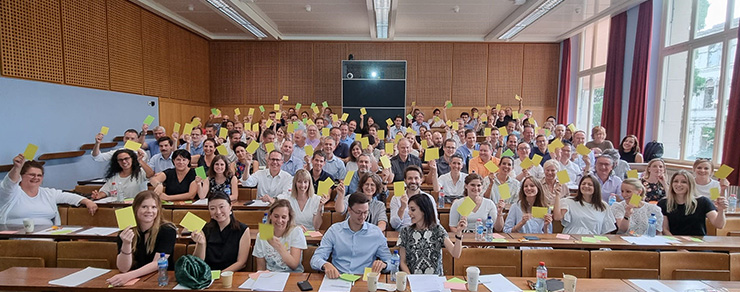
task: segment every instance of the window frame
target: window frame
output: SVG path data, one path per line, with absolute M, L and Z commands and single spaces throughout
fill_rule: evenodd
M 611 16 L 607 16 L 583 28 L 579 34 L 580 45 L 577 72 L 576 77 L 577 89 L 576 104 L 580 104 L 580 100 L 584 98 L 581 94 L 580 78 L 589 77 L 588 83 L 589 87 L 588 100 L 586 108 L 576 107 L 575 123 L 580 130 L 584 124 L 588 127 L 581 129 L 588 133 L 590 133 L 592 119 L 594 114 L 593 110 L 595 85 L 594 87 L 595 76 L 601 73 L 605 74 L 608 61 L 608 50 L 609 34 L 602 36 L 607 43 L 606 50 L 607 60 L 601 65 L 595 66 L 597 58 L 597 44 L 601 39 L 598 33 L 598 26 L 606 24 L 610 26 Z M 592 29 L 591 50 L 590 68 L 586 69 L 581 69 L 586 47 L 586 29 Z M 580 113 L 586 110 L 585 121 L 582 121 L 578 118 Z

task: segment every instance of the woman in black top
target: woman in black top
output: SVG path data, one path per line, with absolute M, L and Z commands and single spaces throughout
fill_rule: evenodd
M 216 155 L 216 149 L 217 145 L 215 140 L 211 138 L 207 138 L 203 143 L 203 155 L 193 155 L 191 161 L 191 162 L 197 166 L 203 166 L 205 171 L 208 171 L 211 164 Z M 224 155 L 229 155 L 227 154 L 221 154 Z
M 251 240 L 249 229 L 246 225 L 236 220 L 233 215 L 230 197 L 222 192 L 209 193 L 208 207 L 211 218 L 210 222 L 205 225 L 202 232 L 197 231 L 193 233 L 192 238 L 196 243 L 194 255 L 204 260 L 213 270 L 232 271 L 239 271 L 245 267 L 248 259 Z
M 116 265 L 121 273 L 110 278 L 106 281 L 112 286 L 121 286 L 133 279 L 155 272 L 158 270 L 157 262 L 163 252 L 168 259 L 168 267 L 174 267 L 171 256 L 173 252 L 176 239 L 176 227 L 162 218 L 161 213 L 161 202 L 157 194 L 151 191 L 143 191 L 136 195 L 133 204 L 134 215 L 136 222 L 136 227 L 128 227 L 121 232 L 117 240 L 118 250 Z
M 643 157 L 640 151 L 639 141 L 635 135 L 626 135 L 622 140 L 618 148 L 620 156 L 620 159 L 625 161 L 629 163 L 643 163 Z
M 157 174 L 151 178 L 150 183 L 155 187 L 154 192 L 159 195 L 160 199 L 168 201 L 183 200 L 192 200 L 196 195 L 198 188 L 197 183 L 200 183 L 200 177 L 197 178 L 194 170 L 190 168 L 190 154 L 187 150 L 181 149 L 173 152 L 172 157 L 173 163 L 175 167 L 166 170 Z
M 720 197 L 713 203 L 709 198 L 702 196 L 697 196 L 696 191 L 694 178 L 690 173 L 684 170 L 678 170 L 671 178 L 667 196 L 659 201 L 658 205 L 661 209 L 664 217 L 663 224 L 663 235 L 687 235 L 702 236 L 706 235 L 706 218 L 717 228 L 722 229 L 725 224 L 725 217 L 724 210 L 728 207 L 724 197 Z

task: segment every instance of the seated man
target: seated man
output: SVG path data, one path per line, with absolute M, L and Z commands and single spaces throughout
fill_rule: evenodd
M 430 194 L 421 191 L 421 186 L 423 175 L 422 168 L 415 166 L 408 166 L 404 172 L 404 178 L 406 186 L 406 192 L 401 196 L 394 196 L 391 200 L 390 205 L 391 225 L 394 230 L 398 230 L 402 227 L 411 225 L 411 219 L 408 213 L 408 202 L 409 198 L 415 195 L 426 195 L 433 202 L 435 202 L 434 216 L 439 223 L 439 217 L 436 210 L 437 202 Z M 394 193 L 402 190 L 394 190 Z
M 105 162 L 110 161 L 114 153 L 118 150 L 123 149 L 123 147 L 119 148 L 103 153 L 100 152 L 100 144 L 104 136 L 102 133 L 98 133 L 95 138 L 95 144 L 91 153 L 94 161 L 101 162 Z M 123 141 L 124 145 L 127 141 L 133 141 L 138 143 L 139 136 L 137 131 L 133 129 L 129 129 L 124 132 Z M 145 157 L 145 161 L 149 161 L 148 156 L 144 150 L 143 154 Z M 142 152 L 139 152 L 138 155 L 142 155 Z
M 390 159 L 391 164 L 391 168 L 394 175 L 393 181 L 399 181 L 404 180 L 404 173 L 406 168 L 410 166 L 416 166 L 420 168 L 422 167 L 422 162 L 418 157 L 411 154 L 411 144 L 409 140 L 405 139 L 400 139 L 398 143 L 398 154 Z
M 153 156 L 160 153 L 159 146 L 159 139 L 166 136 L 166 129 L 162 126 L 156 126 L 153 130 L 154 140 L 149 142 L 145 141 L 146 134 L 148 130 L 148 125 L 144 124 L 142 127 L 142 132 L 144 135 L 139 135 L 139 143 L 142 143 L 141 148 L 145 150 L 149 150 L 150 156 L 154 157 Z
M 171 157 L 173 150 L 173 139 L 167 136 L 163 136 L 158 139 L 159 144 L 156 148 L 160 150 L 160 153 L 153 155 L 146 166 L 142 165 L 147 173 L 148 176 L 158 173 L 170 168 L 175 168 Z M 150 171 L 147 170 L 147 167 L 151 168 L 152 173 L 150 175 Z
M 256 197 L 265 202 L 272 202 L 278 195 L 286 192 L 291 189 L 293 177 L 288 173 L 280 169 L 283 161 L 283 156 L 281 152 L 277 150 L 272 150 L 268 156 L 268 168 L 258 171 L 251 175 L 245 172 L 242 177 L 243 181 L 242 184 L 247 187 L 257 187 L 257 192 Z
M 316 151 L 318 152 L 314 152 L 310 160 L 310 162 L 305 165 L 306 170 L 308 170 L 311 176 L 315 191 L 318 190 L 318 185 L 320 181 L 324 181 L 327 179 L 336 180 L 336 178 L 331 175 L 323 170 L 326 160 L 324 153 L 320 151 Z
M 369 210 L 369 200 L 364 194 L 356 193 L 349 196 L 348 207 L 350 216 L 347 220 L 333 224 L 327 231 L 310 261 L 311 267 L 316 270 L 323 270 L 329 278 L 335 279 L 339 277 L 341 273 L 363 274 L 366 267 L 371 267 L 373 272 L 382 272 L 388 265 L 390 261 L 390 254 L 387 244 L 387 240 L 382 231 L 375 225 L 366 222 Z M 330 255 L 332 259 L 331 263 L 327 261 Z
M 304 160 L 293 155 L 294 150 L 294 146 L 292 141 L 285 139 L 280 149 L 280 150 L 283 155 L 283 164 L 281 169 L 287 172 L 292 176 L 294 176 L 297 170 L 303 168 L 304 164 Z
M 276 134 L 274 130 L 267 128 L 262 133 L 262 137 L 261 142 L 254 155 L 255 159 L 259 162 L 259 166 L 268 166 L 267 155 L 268 157 L 267 149 L 266 145 L 270 143 L 274 143 Z M 277 147 L 274 148 L 277 149 Z
M 338 142 L 331 135 L 322 139 L 322 151 L 325 157 L 325 164 L 323 168 L 326 172 L 330 174 L 333 178 L 338 179 L 343 179 L 346 174 L 346 170 L 345 165 L 343 160 L 333 154 Z

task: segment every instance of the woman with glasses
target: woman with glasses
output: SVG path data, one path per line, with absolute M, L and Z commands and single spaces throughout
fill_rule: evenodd
M 113 155 L 105 175 L 105 184 L 98 190 L 92 192 L 92 198 L 95 200 L 110 196 L 117 196 L 111 192 L 114 190 L 124 198 L 134 198 L 138 193 L 147 189 L 147 175 L 142 165 L 146 164 L 144 156 L 137 156 L 135 152 L 129 149 L 124 148 L 116 151 Z
M 365 173 L 360 175 L 357 192 L 367 197 L 369 201 L 369 207 L 366 221 L 379 227 L 381 231 L 385 231 L 388 223 L 388 218 L 386 212 L 386 206 L 383 200 L 379 198 L 382 194 L 384 185 L 380 176 L 372 173 Z M 334 211 L 342 213 L 348 208 L 349 195 L 344 200 L 344 207 L 336 206 Z M 349 218 L 349 213 L 347 213 L 345 218 Z M 386 193 L 383 197 L 387 196 L 387 189 Z

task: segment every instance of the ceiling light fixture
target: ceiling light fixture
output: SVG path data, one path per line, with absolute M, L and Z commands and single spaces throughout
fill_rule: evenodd
M 565 0 L 549 0 L 542 4 L 512 27 L 500 36 L 499 35 L 498 39 L 503 40 L 509 40 L 515 36 L 527 27 L 549 12 Z
M 453 11 L 454 13 L 458 13 L 460 11 L 460 7 L 456 5 L 456 6 L 453 7 Z
M 374 4 L 375 15 L 376 21 L 376 38 L 388 38 L 389 22 L 389 17 L 391 5 L 391 0 L 373 0 Z
M 305 6 L 305 10 L 308 12 L 311 12 L 312 10 L 312 8 L 310 4 L 306 4 Z
M 223 0 L 205 0 L 210 4 L 227 16 L 250 32 L 257 37 L 261 39 L 267 37 L 267 35 L 239 14 L 230 6 Z

